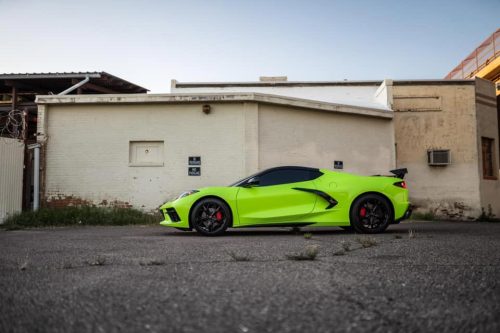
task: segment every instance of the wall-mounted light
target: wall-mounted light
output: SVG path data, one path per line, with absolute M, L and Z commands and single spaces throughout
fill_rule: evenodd
M 205 114 L 209 114 L 211 111 L 211 106 L 209 105 L 204 105 L 202 106 L 202 110 Z

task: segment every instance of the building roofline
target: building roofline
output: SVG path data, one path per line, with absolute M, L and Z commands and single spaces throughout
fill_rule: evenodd
M 115 80 L 120 82 L 134 87 L 137 89 L 145 91 L 150 91 L 143 87 L 129 81 L 123 79 L 114 75 L 108 73 L 104 71 L 97 72 L 58 72 L 36 73 L 0 73 L 0 80 L 15 80 L 38 79 L 84 79 L 88 77 L 92 79 L 109 78 L 107 79 Z
M 383 80 L 346 81 L 264 81 L 242 82 L 179 82 L 175 80 L 172 80 L 171 88 L 182 88 L 227 87 L 296 87 L 319 86 L 378 86 L 382 84 Z M 448 80 L 440 79 L 424 79 L 422 80 L 393 80 L 393 85 L 460 85 L 475 84 L 473 79 Z
M 288 106 L 316 110 L 383 118 L 393 118 L 393 111 L 388 109 L 367 107 L 355 105 L 340 104 L 268 94 L 258 93 L 207 93 L 201 94 L 191 93 L 187 94 L 183 93 L 181 94 L 117 94 L 95 95 L 38 95 L 36 99 L 37 104 L 45 105 L 78 104 L 130 104 L 149 103 L 147 104 L 164 103 L 172 104 L 181 103 L 219 103 L 242 102 L 254 102 L 268 104 Z

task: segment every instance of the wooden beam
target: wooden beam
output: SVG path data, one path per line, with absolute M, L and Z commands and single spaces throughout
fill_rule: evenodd
M 37 86 L 32 85 L 13 80 L 5 80 L 4 83 L 6 86 L 15 87 L 19 89 L 36 92 L 41 94 L 42 93 L 46 94 L 50 91 L 48 89 Z
M 108 94 L 117 94 L 118 92 L 114 90 L 104 87 L 99 86 L 91 83 L 87 83 L 81 87 L 82 89 L 87 90 L 92 90 L 103 93 Z
M 17 101 L 17 88 L 16 86 L 12 86 L 12 94 L 11 92 L 12 100 L 11 98 L 12 103 L 11 104 L 12 110 L 14 110 L 16 109 Z

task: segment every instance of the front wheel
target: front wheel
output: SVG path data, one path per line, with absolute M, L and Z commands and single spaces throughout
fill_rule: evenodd
M 190 219 L 192 226 L 201 234 L 209 236 L 214 236 L 222 234 L 231 224 L 232 218 L 230 209 L 226 203 L 219 199 L 215 198 L 205 198 L 196 203 L 191 212 Z
M 386 198 L 377 194 L 365 194 L 355 200 L 351 209 L 350 216 L 351 224 L 355 231 L 361 233 L 369 233 L 371 234 L 383 232 L 394 219 L 390 204 Z

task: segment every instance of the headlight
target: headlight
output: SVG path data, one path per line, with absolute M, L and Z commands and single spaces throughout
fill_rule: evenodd
M 179 199 L 183 198 L 185 197 L 196 193 L 200 191 L 197 190 L 190 190 L 192 191 L 187 191 L 180 194 L 176 200 Z

